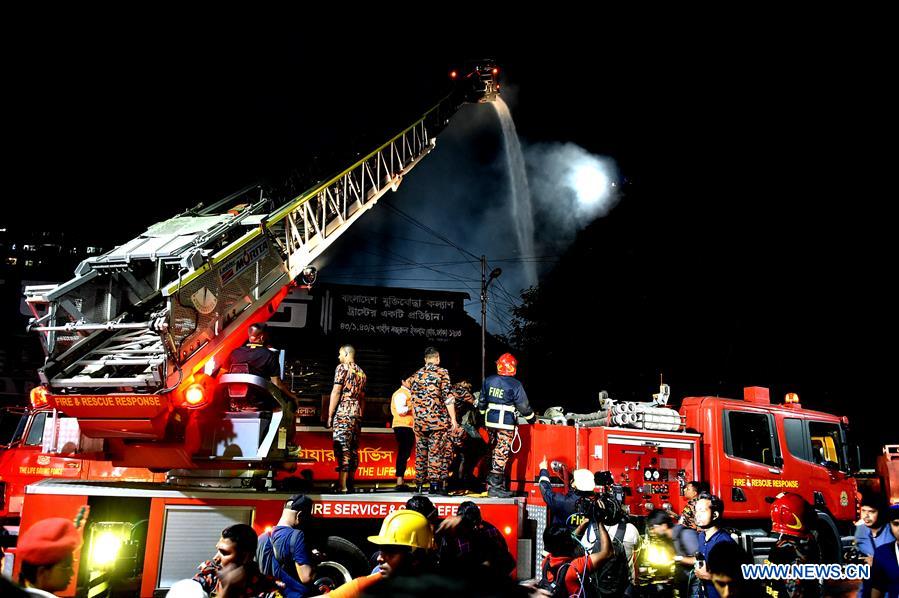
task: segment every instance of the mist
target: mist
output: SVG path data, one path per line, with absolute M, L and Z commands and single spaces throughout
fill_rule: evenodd
M 520 303 L 520 293 L 539 280 L 585 225 L 609 212 L 618 200 L 616 183 L 618 175 L 613 160 L 594 155 L 572 143 L 550 143 L 530 144 L 520 139 L 520 150 L 506 142 L 515 125 L 503 126 L 502 109 L 481 104 L 464 106 L 438 138 L 435 150 L 405 177 L 398 190 L 384 197 L 316 263 L 323 282 L 455 291 L 469 294 L 464 306 L 470 315 L 480 322 L 481 255 L 487 256 L 488 270 L 499 267 L 503 272 L 488 288 L 488 330 L 496 335 L 509 333 L 513 306 Z

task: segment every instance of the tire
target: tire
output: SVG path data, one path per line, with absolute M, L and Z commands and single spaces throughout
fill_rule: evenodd
M 367 575 L 371 570 L 368 560 L 363 552 L 353 543 L 343 538 L 336 536 L 329 536 L 321 548 L 322 558 L 318 566 L 317 577 L 329 577 L 336 583 L 336 587 L 353 578 Z
M 822 563 L 842 564 L 842 552 L 841 537 L 835 523 L 830 515 L 821 511 L 816 511 L 817 518 L 813 532 L 817 542 L 820 553 Z

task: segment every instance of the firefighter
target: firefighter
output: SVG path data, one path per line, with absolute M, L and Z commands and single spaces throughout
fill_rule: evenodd
M 531 424 L 536 417 L 528 402 L 527 396 L 521 383 L 514 378 L 517 371 L 517 360 L 509 353 L 504 353 L 496 362 L 497 374 L 485 379 L 478 403 L 478 409 L 485 418 L 485 425 L 488 430 L 492 457 L 490 473 L 487 479 L 488 497 L 509 497 L 513 495 L 505 486 L 505 472 L 512 448 L 513 439 L 517 431 L 517 419 L 516 410 Z
M 19 582 L 34 596 L 51 596 L 66 589 L 74 575 L 73 564 L 74 553 L 81 544 L 81 536 L 71 520 L 56 517 L 42 520 L 30 527 L 19 539 L 15 555 L 20 562 Z
M 813 564 L 820 562 L 818 550 L 811 532 L 815 518 L 814 510 L 810 504 L 798 494 L 783 491 L 775 497 L 771 509 L 772 531 L 780 536 L 768 556 L 768 562 L 775 564 L 800 565 L 808 563 Z M 769 595 L 781 598 L 796 598 L 820 595 L 820 587 L 817 580 L 773 579 L 766 582 L 766 590 Z
M 358 441 L 362 423 L 364 390 L 366 382 L 366 375 L 359 365 L 355 364 L 355 349 L 347 344 L 339 348 L 339 364 L 336 369 L 333 386 L 330 397 L 327 427 L 333 430 L 333 443 L 335 458 L 337 462 L 338 482 L 337 492 L 346 494 L 352 485 L 354 473 L 358 465 Z
M 454 474 L 455 486 L 464 487 L 468 479 L 468 474 L 473 467 L 472 456 L 467 451 L 470 436 L 469 432 L 463 424 L 463 419 L 476 405 L 476 400 L 471 392 L 471 383 L 467 381 L 461 381 L 451 386 L 451 391 L 454 401 L 456 423 L 457 427 L 449 436 L 447 451 L 447 470 L 450 474 Z
M 248 326 L 248 343 L 232 352 L 224 366 L 224 371 L 230 371 L 238 364 L 246 365 L 246 372 L 269 380 L 282 392 L 282 397 L 274 397 L 282 412 L 281 427 L 285 429 L 287 434 L 288 449 L 290 449 L 295 433 L 295 407 L 299 398 L 281 378 L 281 368 L 277 351 L 267 346 L 268 334 L 266 323 L 256 323 Z M 231 411 L 248 412 L 260 411 L 264 406 L 260 400 L 259 392 L 250 387 L 244 397 L 231 397 L 229 407 Z
M 425 365 L 411 376 L 411 388 L 413 412 L 413 424 L 416 440 L 416 450 L 415 473 L 417 493 L 423 492 L 427 482 L 431 494 L 446 495 L 445 484 L 448 472 L 447 454 L 450 434 L 456 433 L 457 428 L 455 408 L 449 373 L 446 369 L 440 367 L 440 354 L 436 348 L 428 347 L 424 354 Z

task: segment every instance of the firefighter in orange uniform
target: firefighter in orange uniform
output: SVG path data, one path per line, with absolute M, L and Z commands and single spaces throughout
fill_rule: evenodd
M 463 426 L 463 417 L 476 406 L 476 401 L 471 391 L 471 384 L 467 381 L 460 381 L 452 386 L 451 392 L 454 400 L 456 422 L 458 427 L 450 433 L 446 456 L 447 460 L 447 470 L 454 478 L 455 485 L 461 487 L 466 481 L 467 471 L 473 468 L 471 456 L 466 454 L 466 446 L 470 438 L 468 430 Z
M 363 412 L 363 401 L 366 376 L 363 370 L 355 362 L 355 349 L 350 345 L 343 345 L 339 351 L 339 364 L 336 369 L 333 387 L 331 391 L 327 427 L 333 429 L 333 442 L 335 458 L 339 475 L 337 491 L 341 493 L 347 493 L 352 483 L 354 473 L 358 465 L 358 444 Z
M 446 495 L 446 484 L 448 462 L 446 456 L 449 443 L 449 434 L 454 433 L 457 428 L 454 401 L 448 370 L 440 367 L 440 355 L 436 348 L 430 347 L 425 350 L 424 357 L 425 365 L 411 376 L 411 389 L 413 412 L 413 424 L 416 440 L 416 451 L 415 472 L 417 491 L 422 493 L 426 482 L 430 482 L 429 489 L 431 494 Z

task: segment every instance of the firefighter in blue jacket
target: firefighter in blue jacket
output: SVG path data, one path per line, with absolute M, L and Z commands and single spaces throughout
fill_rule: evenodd
M 523 385 L 514 378 L 517 370 L 517 360 L 509 353 L 505 353 L 496 361 L 497 375 L 488 376 L 484 381 L 478 404 L 478 409 L 484 417 L 489 439 L 492 458 L 490 473 L 487 478 L 488 497 L 510 497 L 513 493 L 506 488 L 505 472 L 517 427 L 518 418 L 516 411 L 530 423 L 534 421 L 536 416 L 530 406 Z

